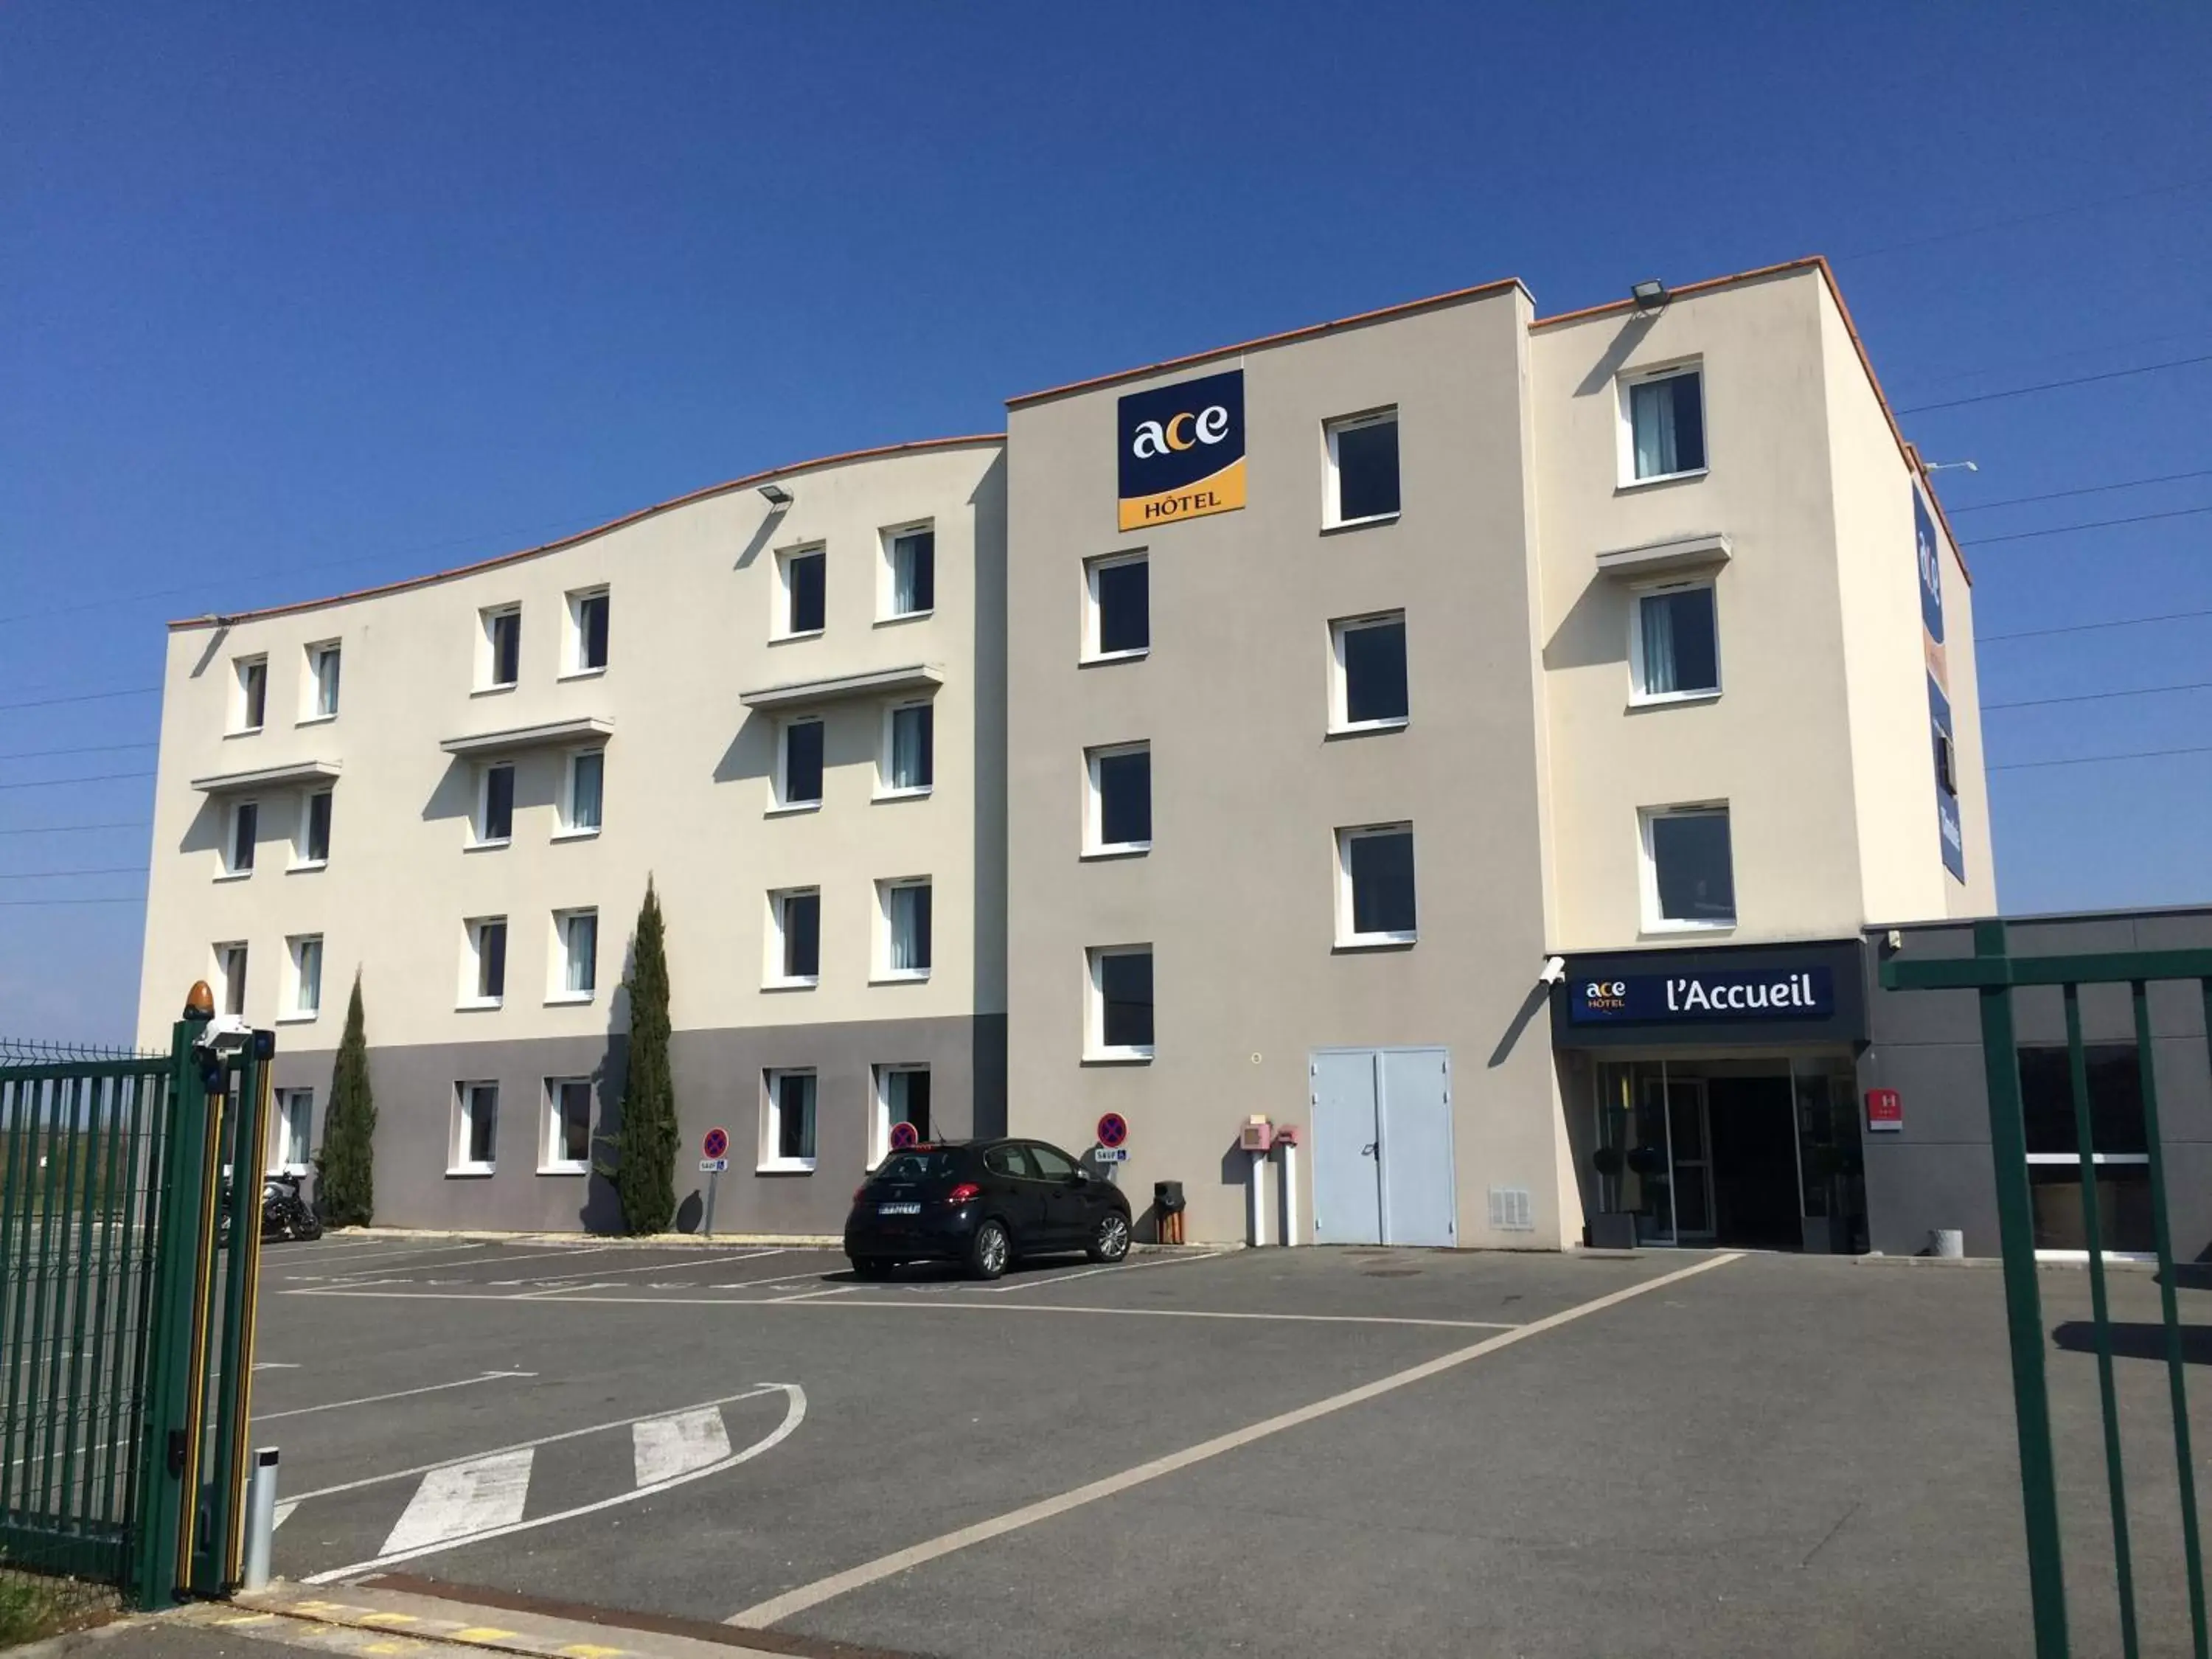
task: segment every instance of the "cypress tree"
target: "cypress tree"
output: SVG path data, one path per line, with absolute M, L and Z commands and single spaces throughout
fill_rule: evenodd
M 615 1182 L 626 1230 L 635 1236 L 667 1231 L 674 1216 L 678 1124 L 670 1066 L 669 976 L 665 955 L 663 913 L 651 878 L 636 925 L 632 964 L 627 984 L 629 998 L 629 1037 L 626 1077 L 613 1145 L 617 1160 L 612 1168 L 599 1164 L 598 1173 Z
M 368 1070 L 362 990 L 358 969 L 351 992 L 343 1033 L 336 1059 L 323 1144 L 313 1156 L 318 1176 L 316 1200 L 324 1223 L 332 1226 L 369 1224 L 374 1216 L 373 1144 L 377 1116 Z

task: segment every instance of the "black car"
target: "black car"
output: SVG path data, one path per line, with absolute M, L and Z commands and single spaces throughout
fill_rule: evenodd
M 996 1279 L 1017 1257 L 1081 1250 L 1098 1262 L 1118 1262 L 1127 1255 L 1131 1239 L 1131 1206 L 1116 1186 L 1091 1174 L 1064 1151 L 1032 1139 L 999 1139 L 926 1144 L 892 1152 L 855 1193 L 844 1234 L 844 1250 L 861 1278 L 881 1279 L 907 1261 L 945 1261 L 961 1263 L 975 1278 Z

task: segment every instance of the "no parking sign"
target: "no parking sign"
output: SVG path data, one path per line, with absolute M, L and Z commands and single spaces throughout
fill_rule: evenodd
M 890 1132 L 890 1145 L 894 1151 L 910 1150 L 919 1143 L 919 1132 L 911 1121 L 901 1121 L 892 1126 Z

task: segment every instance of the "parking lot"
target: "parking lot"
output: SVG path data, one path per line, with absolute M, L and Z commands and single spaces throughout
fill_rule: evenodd
M 922 1270 L 862 1286 L 831 1251 L 360 1239 L 269 1248 L 255 1392 L 257 1440 L 283 1449 L 279 1573 L 333 1583 L 381 1572 L 765 1630 L 783 1644 L 839 1642 L 898 1653 L 1041 1657 L 1108 1652 L 1495 1655 L 1871 1653 L 2014 1656 L 2031 1646 L 2000 1275 L 1980 1268 L 1667 1253 L 1603 1259 L 1370 1250 L 1200 1251 L 1025 1266 L 991 1286 Z M 2146 1653 L 2186 1650 L 2165 1371 L 2145 1338 L 2157 1318 L 2155 1281 L 2129 1273 L 2114 1282 L 2120 1363 Z M 2078 1651 L 2118 1648 L 2093 1364 L 2082 1350 L 2086 1275 L 2044 1274 Z

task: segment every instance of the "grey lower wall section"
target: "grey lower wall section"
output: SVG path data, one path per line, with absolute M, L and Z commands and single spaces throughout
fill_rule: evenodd
M 1889 992 L 1878 987 L 1883 930 L 1869 930 L 1870 1044 L 1859 1062 L 1861 1089 L 1894 1088 L 1902 1096 L 1902 1132 L 1865 1134 L 1865 1166 L 1872 1247 L 1887 1254 L 1911 1254 L 1926 1249 L 1931 1228 L 1960 1228 L 1969 1255 L 1995 1256 L 2000 1250 L 1978 993 L 1968 991 Z M 2179 1260 L 2212 1260 L 2212 1055 L 2207 1053 L 2203 993 L 2194 981 L 2150 986 L 2153 1072 L 2162 1132 L 2173 1249 Z M 2212 908 L 2027 920 L 2008 924 L 2008 946 L 2014 956 L 2212 948 Z M 2134 1043 L 2131 998 L 2125 985 L 2090 985 L 2080 995 L 2086 1043 Z M 2062 993 L 2054 986 L 2014 992 L 2014 1022 L 2021 1045 L 2065 1045 Z M 1902 960 L 1959 957 L 1973 954 L 1973 924 L 1962 922 L 1902 929 Z
M 716 1232 L 833 1234 L 841 1231 L 853 1189 L 865 1172 L 875 1104 L 873 1066 L 926 1064 L 931 1070 L 933 1123 L 946 1136 L 1004 1133 L 1006 1120 L 1006 1018 L 1001 1014 L 954 1018 L 677 1031 L 670 1051 L 682 1133 L 677 1174 L 679 1230 L 698 1229 L 707 1179 L 697 1171 L 699 1142 L 710 1126 L 729 1131 L 731 1170 L 720 1180 Z M 627 1037 L 623 1036 L 371 1048 L 370 1067 L 379 1116 L 375 1144 L 376 1222 L 392 1226 L 525 1231 L 617 1231 L 622 1224 L 612 1183 L 595 1175 L 538 1174 L 547 1079 L 588 1076 L 594 1079 L 599 1134 L 614 1134 L 626 1062 Z M 754 1173 L 767 1070 L 812 1068 L 817 1073 L 817 1165 L 811 1175 Z M 501 1090 L 495 1174 L 448 1176 L 455 1084 L 495 1080 Z M 335 1054 L 329 1049 L 277 1054 L 275 1085 L 314 1091 L 313 1145 L 320 1146 Z

